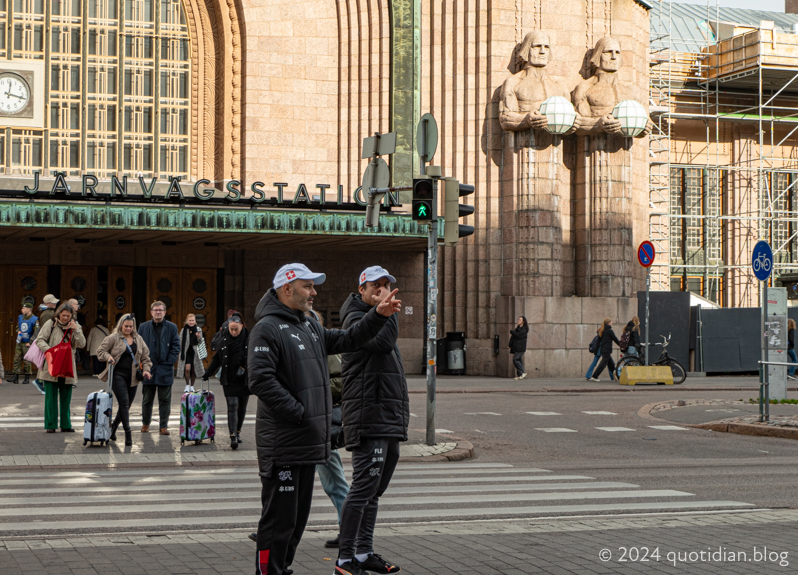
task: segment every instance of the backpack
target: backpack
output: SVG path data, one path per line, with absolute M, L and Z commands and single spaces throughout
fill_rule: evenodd
M 628 331 L 624 331 L 621 337 L 619 347 L 622 352 L 626 352 L 629 346 L 630 337 L 632 332 L 627 330 Z
M 224 337 L 224 328 L 220 329 L 212 338 L 210 347 L 212 351 L 218 351 L 219 347 L 221 344 Z
M 593 339 L 589 345 L 588 349 L 590 353 L 595 354 L 598 350 L 600 339 L 598 335 L 596 335 Z

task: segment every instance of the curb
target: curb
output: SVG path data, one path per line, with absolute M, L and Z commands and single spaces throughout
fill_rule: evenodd
M 774 437 L 798 440 L 798 428 L 787 428 L 755 424 L 729 423 L 722 420 L 700 424 L 685 424 L 690 427 L 720 432 L 734 433 L 744 435 L 763 437 Z
M 759 424 L 733 423 L 726 420 L 717 420 L 701 424 L 680 424 L 687 427 L 718 432 L 722 432 L 761 437 L 775 437 L 798 440 L 798 428 L 794 428 L 778 427 L 770 425 Z M 655 416 L 650 413 L 653 408 L 659 406 L 668 406 L 668 410 L 676 407 L 680 407 L 677 402 L 673 401 L 651 403 L 644 406 L 638 411 L 638 416 L 646 419 L 664 422 L 669 422 L 668 420 L 662 419 Z
M 435 394 L 477 394 L 500 393 L 588 393 L 611 392 L 660 391 L 712 392 L 717 391 L 759 391 L 759 387 L 682 387 L 683 384 L 671 385 L 621 386 L 610 388 L 536 388 L 532 387 L 523 389 L 512 388 L 508 389 L 487 389 L 483 388 L 469 389 L 437 389 Z M 426 394 L 427 390 L 409 390 L 409 394 Z M 798 387 L 788 389 L 788 391 L 798 391 Z
M 123 470 L 146 469 L 181 468 L 251 467 L 257 468 L 258 464 L 257 460 L 236 460 L 232 461 L 205 461 L 191 462 L 121 463 L 115 464 L 49 465 L 5 466 L 0 468 L 1 473 L 44 471 L 75 471 L 98 470 Z M 455 448 L 445 453 L 428 456 L 400 456 L 400 462 L 449 462 L 460 461 L 473 458 L 474 454 L 474 446 L 469 442 L 458 439 L 460 438 L 448 437 L 457 443 Z

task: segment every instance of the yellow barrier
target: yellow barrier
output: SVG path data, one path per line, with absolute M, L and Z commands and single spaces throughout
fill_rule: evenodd
M 663 383 L 667 385 L 673 385 L 673 375 L 670 367 L 666 366 L 627 366 L 622 368 L 622 372 L 619 381 L 620 385 L 635 385 L 639 383 Z

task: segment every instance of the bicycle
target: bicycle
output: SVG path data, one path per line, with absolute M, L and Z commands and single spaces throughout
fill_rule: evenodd
M 672 358 L 668 355 L 667 348 L 671 338 L 671 333 L 668 337 L 662 336 L 664 342 L 652 344 L 662 346 L 662 353 L 658 360 L 651 364 L 655 366 L 667 366 L 671 368 L 674 384 L 680 384 L 684 382 L 686 378 L 686 371 L 682 365 L 676 360 Z M 619 379 L 623 367 L 628 366 L 644 366 L 643 358 L 631 355 L 622 358 L 618 363 L 616 368 Z

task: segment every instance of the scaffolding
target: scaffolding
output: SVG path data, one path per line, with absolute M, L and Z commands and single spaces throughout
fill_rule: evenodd
M 649 140 L 649 236 L 661 256 L 652 267 L 652 289 L 692 291 L 725 306 L 756 306 L 758 285 L 751 272 L 750 255 L 756 240 L 766 239 L 773 247 L 775 280 L 798 270 L 798 135 L 798 27 L 788 32 L 778 31 L 772 22 L 727 22 L 717 0 L 708 0 L 703 18 L 695 18 L 698 28 L 685 28 L 685 10 L 694 10 L 660 0 L 655 6 L 651 28 L 650 56 L 650 110 L 655 127 Z M 682 26 L 674 28 L 675 18 Z

